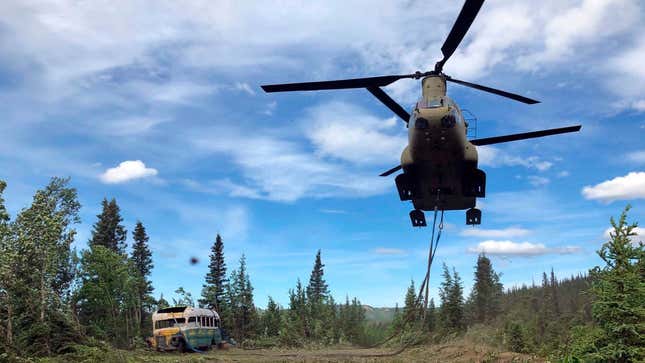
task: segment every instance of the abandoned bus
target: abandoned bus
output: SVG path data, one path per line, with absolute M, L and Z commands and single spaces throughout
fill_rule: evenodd
M 160 309 L 152 315 L 153 324 L 153 336 L 150 343 L 158 351 L 173 350 L 177 350 L 181 352 L 189 350 L 208 350 L 213 345 L 219 345 L 222 341 L 219 315 L 214 310 L 181 306 Z

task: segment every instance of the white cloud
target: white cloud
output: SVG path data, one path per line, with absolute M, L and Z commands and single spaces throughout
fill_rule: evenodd
M 638 227 L 634 227 L 633 231 L 636 235 L 631 237 L 630 239 L 632 244 L 634 245 L 638 245 L 640 243 L 645 243 L 645 228 Z M 615 232 L 613 227 L 609 227 L 604 231 L 603 236 L 606 240 L 607 239 L 611 238 L 610 232 L 611 233 Z
M 233 88 L 236 90 L 244 92 L 250 95 L 255 95 L 255 92 L 248 83 L 244 82 L 236 82 Z
M 501 149 L 491 146 L 482 146 L 477 148 L 480 165 L 495 167 L 508 166 L 522 166 L 526 168 L 538 170 L 542 172 L 548 170 L 553 166 L 552 162 L 543 160 L 536 156 L 523 157 L 511 154 Z
M 400 255 L 407 254 L 405 250 L 394 248 L 390 248 L 380 247 L 375 249 L 374 248 L 374 253 L 382 255 Z
M 570 175 L 570 172 L 566 170 L 562 170 L 564 171 L 559 172 L 557 175 L 558 178 L 562 178 L 567 177 Z
M 568 254 L 580 252 L 580 247 L 571 246 L 563 247 L 548 247 L 541 243 L 521 242 L 516 242 L 508 240 L 486 240 L 473 247 L 468 247 L 468 252 L 475 253 L 484 253 L 490 255 L 513 256 L 523 256 L 527 257 L 551 254 Z
M 527 176 L 527 180 L 528 179 L 530 184 L 536 187 L 539 187 L 544 186 L 550 183 L 550 179 L 545 177 L 533 175 Z
M 645 163 L 645 150 L 637 150 L 639 151 L 634 151 L 626 154 L 626 159 L 631 162 L 636 163 Z
M 587 47 L 590 43 L 601 42 L 610 37 L 627 31 L 632 25 L 638 21 L 639 7 L 637 2 L 629 0 L 584 0 L 575 4 L 563 2 L 560 9 L 548 9 L 550 13 L 537 11 L 538 16 L 548 16 L 537 30 L 541 33 L 539 38 L 543 44 L 542 50 L 520 58 L 517 62 L 524 66 L 534 67 L 542 63 L 551 62 L 561 62 L 568 58 L 576 56 L 576 49 Z M 608 28 L 605 24 L 612 23 L 614 19 L 622 19 L 614 26 Z
M 468 228 L 461 231 L 460 234 L 462 236 L 472 237 L 491 238 L 509 238 L 525 236 L 531 232 L 527 229 L 516 227 L 510 227 L 503 229 L 490 229 Z
M 318 153 L 358 164 L 373 164 L 386 165 L 396 162 L 407 142 L 407 138 L 402 133 L 404 128 L 398 129 L 398 134 L 393 134 L 386 130 L 394 127 L 396 120 L 391 118 L 385 120 L 374 117 L 357 107 L 342 102 L 334 102 L 321 105 L 310 110 L 310 114 L 304 126 L 306 135 L 311 141 Z M 400 122 L 400 127 L 404 124 Z
M 645 198 L 645 172 L 630 172 L 627 175 L 608 180 L 593 186 L 585 186 L 582 190 L 583 196 L 587 199 L 593 199 L 608 203 L 618 200 L 640 199 Z
M 380 178 L 374 170 L 364 171 L 346 167 L 337 162 L 328 161 L 321 157 L 310 152 L 298 142 L 280 139 L 274 136 L 258 134 L 252 135 L 241 135 L 231 130 L 218 130 L 212 133 L 217 135 L 218 143 L 212 143 L 213 135 L 202 133 L 194 136 L 193 141 L 196 147 L 203 151 L 228 155 L 233 163 L 240 169 L 242 176 L 241 180 L 229 183 L 243 188 L 245 195 L 239 194 L 237 196 L 254 197 L 277 201 L 292 202 L 304 197 L 319 198 L 341 196 L 360 197 L 381 194 L 391 187 L 393 181 Z M 220 187 L 226 187 L 225 183 L 220 183 Z
M 154 176 L 158 174 L 157 170 L 153 168 L 147 168 L 143 162 L 139 160 L 132 161 L 126 161 L 122 162 L 116 167 L 107 169 L 104 173 L 100 175 L 100 179 L 105 183 L 112 184 L 116 184 L 126 182 L 132 180 Z
M 133 135 L 145 133 L 153 128 L 157 125 L 168 121 L 169 120 L 153 117 L 141 117 L 133 116 L 125 118 L 113 120 L 103 121 L 94 120 L 91 127 L 94 127 L 106 134 L 123 136 L 126 135 Z

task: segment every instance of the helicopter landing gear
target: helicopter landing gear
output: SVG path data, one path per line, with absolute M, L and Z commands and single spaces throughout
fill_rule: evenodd
M 420 194 L 418 186 L 410 174 L 405 173 L 397 176 L 395 179 L 396 186 L 399 193 L 400 200 L 402 201 L 411 200 L 415 198 L 419 198 Z
M 481 224 L 481 210 L 480 210 L 476 208 L 471 208 L 466 211 L 466 224 L 469 225 L 477 225 Z
M 410 211 L 410 217 L 412 224 L 413 227 L 423 227 L 427 226 L 424 211 L 417 209 Z

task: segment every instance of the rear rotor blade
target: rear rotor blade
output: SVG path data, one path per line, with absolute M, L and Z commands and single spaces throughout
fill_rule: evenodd
M 541 103 L 539 101 L 525 97 L 520 95 L 497 89 L 477 84 L 456 79 L 446 76 L 446 80 L 452 82 L 483 91 L 495 94 L 521 102 L 528 104 L 532 104 Z
M 444 63 L 449 59 L 461 42 L 469 29 L 485 0 L 466 0 L 456 20 L 441 49 L 444 58 L 436 64 L 435 69 L 436 72 L 441 72 Z
M 397 115 L 407 124 L 410 118 L 410 114 L 401 106 L 384 92 L 381 88 L 377 87 L 367 87 L 367 90 Z
M 401 167 L 403 166 L 399 165 L 395 167 L 386 171 L 379 175 L 380 176 L 384 177 L 388 176 L 401 169 L 403 168 Z
M 333 89 L 348 89 L 357 88 L 380 87 L 388 85 L 402 78 L 414 78 L 419 76 L 416 74 L 409 74 L 405 75 L 396 75 L 373 77 L 338 80 L 314 82 L 292 83 L 284 84 L 262 85 L 261 87 L 266 93 L 277 92 L 300 91 L 330 90 Z
M 548 136 L 565 133 L 576 132 L 581 129 L 581 125 L 567 127 L 543 130 L 539 131 L 530 132 L 515 134 L 486 138 L 471 140 L 469 141 L 474 145 L 481 146 L 521 140 L 541 137 Z

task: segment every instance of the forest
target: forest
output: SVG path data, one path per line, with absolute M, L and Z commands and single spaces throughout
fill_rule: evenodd
M 461 337 L 509 351 L 569 362 L 635 362 L 645 360 L 645 246 L 633 238 L 637 223 L 628 220 L 629 205 L 622 211 L 617 219 L 611 219 L 612 231 L 609 238 L 596 253 L 604 263 L 578 275 L 558 280 L 555 271 L 544 271 L 541 282 L 519 286 L 503 286 L 490 258 L 481 253 L 473 263 L 473 285 L 466 297 L 462 276 L 444 263 L 441 276 L 434 277 L 433 283 L 439 286 L 439 301 L 421 301 L 414 280 L 401 290 L 405 305 L 395 307 L 391 319 L 369 320 L 366 315 L 366 308 L 356 296 L 335 300 L 325 279 L 322 251 L 313 256 L 312 272 L 305 282 L 298 279 L 288 293 L 288 306 L 281 306 L 270 296 L 266 308 L 254 304 L 254 290 L 244 256 L 231 267 L 225 257 L 224 238 L 217 233 L 210 251 L 208 269 L 199 298 L 178 285 L 175 299 L 168 301 L 161 295 L 156 299 L 150 275 L 154 267 L 149 238 L 143 223 L 139 220 L 129 236 L 116 200 L 104 199 L 86 248 L 79 251 L 74 248 L 80 208 L 77 192 L 66 178 L 52 178 L 48 185 L 35 192 L 31 203 L 12 217 L 5 207 L 3 193 L 7 184 L 0 179 L 0 361 L 20 362 L 59 357 L 64 361 L 85 361 L 105 356 L 109 350 L 145 350 L 145 338 L 151 334 L 151 314 L 160 308 L 172 305 L 186 305 L 213 308 L 219 313 L 224 327 L 240 348 L 250 349 L 275 347 L 312 349 L 337 345 L 364 347 L 383 345 L 398 347 L 437 344 Z

